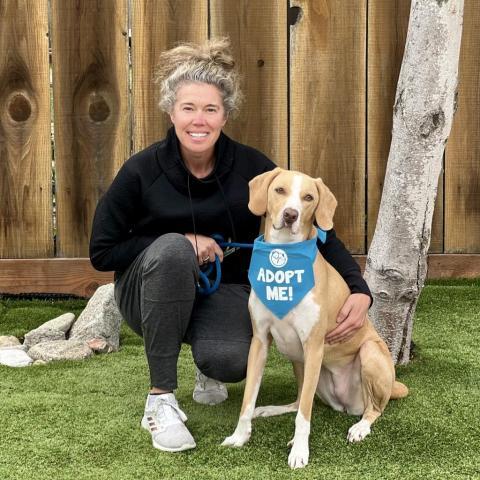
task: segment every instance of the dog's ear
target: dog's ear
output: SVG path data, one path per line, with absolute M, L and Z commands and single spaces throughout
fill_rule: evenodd
M 268 188 L 274 178 L 283 170 L 277 166 L 275 169 L 256 176 L 249 183 L 249 198 L 248 209 L 255 215 L 260 216 L 266 214 L 267 204 L 267 194 Z
M 329 230 L 333 228 L 333 218 L 337 205 L 337 201 L 335 197 L 328 187 L 323 182 L 321 178 L 317 178 L 315 181 L 319 195 L 319 200 L 315 214 L 315 218 L 318 225 L 322 230 Z

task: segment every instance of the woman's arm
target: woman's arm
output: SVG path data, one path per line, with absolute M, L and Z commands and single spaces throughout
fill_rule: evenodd
M 360 268 L 342 242 L 337 238 L 334 230 L 330 230 L 327 234 L 326 242 L 320 247 L 320 251 L 324 257 L 340 274 L 344 279 L 350 289 L 351 293 L 339 313 L 337 319 L 338 326 L 327 334 L 326 341 L 331 344 L 348 340 L 358 329 L 362 327 L 365 321 L 367 313 L 373 299 L 368 286 L 361 274 Z
M 102 271 L 120 271 L 125 270 L 142 250 L 152 243 L 156 237 L 147 235 L 139 236 L 133 234 L 135 214 L 139 212 L 141 195 L 139 181 L 129 170 L 126 164 L 120 170 L 108 190 L 98 203 L 94 217 L 90 242 L 90 260 L 95 269 Z

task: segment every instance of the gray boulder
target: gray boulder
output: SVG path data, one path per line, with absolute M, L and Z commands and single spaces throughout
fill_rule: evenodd
M 40 343 L 35 345 L 28 351 L 28 355 L 35 361 L 41 360 L 45 362 L 48 362 L 56 360 L 82 360 L 93 355 L 93 351 L 86 345 L 84 341 L 68 340 L 58 340 L 56 341 L 49 341 Z
M 37 328 L 29 332 L 25 335 L 24 344 L 29 348 L 39 343 L 50 341 L 65 340 L 66 338 L 66 334 L 70 329 L 75 319 L 75 315 L 72 313 L 66 313 L 62 315 L 46 322 Z
M 120 326 L 122 319 L 114 298 L 114 285 L 111 283 L 98 288 L 77 320 L 70 331 L 69 340 L 81 340 L 85 342 L 95 339 L 104 339 L 112 351 L 117 351 L 119 347 Z

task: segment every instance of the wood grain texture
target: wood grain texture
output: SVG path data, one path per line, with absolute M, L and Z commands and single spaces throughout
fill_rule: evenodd
M 287 114 L 288 96 L 287 88 L 288 84 L 287 67 L 288 56 L 287 33 L 287 8 L 285 2 L 272 1 L 226 0 L 210 0 L 211 36 L 230 36 L 233 51 L 242 79 L 242 89 L 245 95 L 245 101 L 237 118 L 230 119 L 225 129 L 226 133 L 236 140 L 260 150 L 279 166 L 288 168 L 288 118 Z
M 459 76 L 458 109 L 454 118 L 452 130 L 446 149 L 445 168 L 445 252 L 452 253 L 480 253 L 480 247 L 480 88 L 480 11 L 476 2 L 466 1 L 464 5 L 464 18 L 462 42 L 460 55 Z
M 48 18 L 47 3 L 34 0 L 0 0 L 0 100 L 0 258 L 14 258 L 49 257 L 53 255 L 51 172 L 50 114 L 48 39 Z
M 57 255 L 63 257 L 86 256 L 94 211 L 99 198 L 106 191 L 118 169 L 129 155 L 130 149 L 128 110 L 128 89 L 127 0 L 78 0 L 72 3 L 61 0 L 52 0 L 52 39 L 54 102 L 57 220 Z
M 336 196 L 339 205 L 334 220 L 338 234 L 352 253 L 365 253 L 365 113 L 366 91 L 366 0 L 345 3 L 332 0 L 293 0 L 290 5 L 300 7 L 301 13 L 297 22 L 291 29 L 290 45 L 291 57 L 290 80 L 290 167 L 322 178 Z
M 374 234 L 383 187 L 386 166 L 390 149 L 393 109 L 398 78 L 402 62 L 408 25 L 411 0 L 393 0 L 386 2 L 382 0 L 368 0 L 368 62 L 367 125 L 367 174 L 368 178 L 367 215 L 367 241 L 369 246 Z M 436 204 L 432 225 L 432 235 L 430 247 L 430 252 L 443 252 L 443 174 L 439 180 Z
M 27 294 L 36 293 L 73 295 L 81 297 L 90 297 L 100 285 L 113 282 L 113 272 L 99 272 L 93 269 L 89 260 L 85 258 L 59 259 L 50 259 L 12 260 L 0 260 L 0 294 Z
M 171 124 L 167 115 L 161 111 L 157 105 L 159 100 L 158 87 L 154 82 L 154 75 L 160 53 L 175 46 L 178 42 L 189 42 L 200 43 L 208 39 L 208 0 L 138 0 L 134 0 L 132 4 L 132 78 L 133 150 L 136 152 L 165 137 L 166 132 Z
M 93 269 L 88 258 L 79 258 L 63 259 L 57 258 L 55 259 L 0 259 L 0 295 L 41 294 L 56 294 L 73 295 L 81 297 L 91 297 L 97 288 L 102 285 L 113 282 L 113 272 L 99 272 Z M 428 255 L 428 278 L 473 278 L 480 277 L 480 255 L 456 255 Z M 363 272 L 365 267 L 366 255 L 355 255 L 354 257 Z

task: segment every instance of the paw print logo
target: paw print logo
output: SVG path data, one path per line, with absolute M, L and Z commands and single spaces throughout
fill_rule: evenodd
M 285 251 L 281 249 L 273 249 L 270 253 L 269 258 L 270 262 L 274 267 L 279 268 L 285 266 L 288 260 L 288 257 Z

